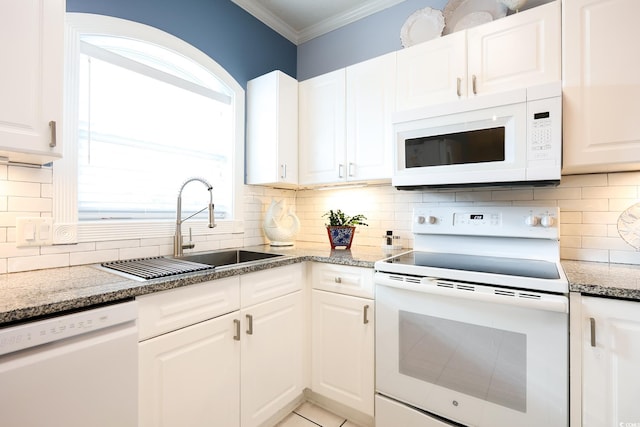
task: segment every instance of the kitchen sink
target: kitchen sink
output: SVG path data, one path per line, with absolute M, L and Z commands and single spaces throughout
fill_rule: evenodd
M 177 257 L 155 257 L 102 263 L 100 267 L 136 280 L 146 280 L 177 275 L 185 273 L 190 273 L 239 265 L 245 265 L 284 255 L 278 254 L 235 249 L 219 251 L 190 254 Z
M 283 256 L 284 255 L 270 253 L 242 250 L 228 250 L 224 251 L 209 252 L 184 255 L 179 257 L 175 257 L 175 259 L 218 267 L 241 264 Z

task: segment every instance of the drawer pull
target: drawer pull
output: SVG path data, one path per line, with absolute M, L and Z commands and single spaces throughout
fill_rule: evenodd
M 341 284 L 342 282 L 342 281 L 341 277 L 335 277 L 334 279 L 335 283 Z
M 252 335 L 253 333 L 253 316 L 248 314 L 246 316 L 248 322 L 248 326 L 246 332 L 248 335 Z
M 595 320 L 592 316 L 590 319 L 590 343 L 591 347 L 596 347 L 596 322 Z
M 363 324 L 367 324 L 369 323 L 368 314 L 369 305 L 365 305 L 363 311 Z
M 56 147 L 57 143 L 57 142 L 56 121 L 49 121 L 50 137 L 50 141 L 49 145 L 51 148 Z
M 235 329 L 235 334 L 233 338 L 234 340 L 239 341 L 240 339 L 240 321 L 239 319 L 235 319 L 233 320 Z

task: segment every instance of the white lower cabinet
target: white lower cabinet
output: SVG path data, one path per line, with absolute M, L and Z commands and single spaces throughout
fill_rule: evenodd
M 640 425 L 640 407 L 637 400 L 640 395 L 640 303 L 629 301 L 583 296 L 579 305 L 575 304 L 571 308 L 580 307 L 580 330 L 572 329 L 580 340 L 581 372 L 581 401 L 575 399 L 576 389 L 572 390 L 572 404 L 581 406 L 581 412 L 572 411 L 572 426 L 596 427 L 607 426 L 631 426 Z M 572 351 L 578 350 L 578 346 L 573 346 Z M 577 359 L 572 355 L 574 364 Z M 581 423 L 576 419 L 581 416 Z
M 303 264 L 295 264 L 229 278 L 222 279 L 139 297 L 139 426 L 144 427 L 179 427 L 188 426 L 253 427 L 262 425 L 303 394 L 304 385 L 304 336 L 306 325 L 303 313 Z
M 335 283 L 340 284 L 348 281 L 342 279 L 362 277 L 371 277 L 372 270 L 363 268 L 320 264 L 313 264 L 313 276 L 311 333 L 312 337 L 311 366 L 312 391 L 369 416 L 374 416 L 374 305 L 371 281 L 362 281 L 358 293 L 362 295 L 364 289 L 371 289 L 370 298 L 349 295 L 332 291 L 317 289 L 326 288 L 327 284 L 315 279 L 332 275 Z M 346 292 L 351 292 L 354 288 L 348 287 Z
M 234 340 L 235 329 L 234 321 L 238 316 L 236 312 L 190 326 L 140 343 L 139 348 L 140 412 L 140 427 L 149 426 L 239 426 L 240 410 L 240 342 Z
M 301 395 L 304 387 L 303 355 L 304 335 L 304 327 L 302 307 L 302 290 L 297 292 L 241 310 L 241 318 L 243 322 L 241 344 L 241 427 L 259 426 Z M 225 424 L 213 424 L 222 426 Z

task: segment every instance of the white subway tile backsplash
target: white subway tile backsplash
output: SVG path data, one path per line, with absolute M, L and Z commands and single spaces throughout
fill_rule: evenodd
M 119 260 L 124 260 L 136 258 L 140 258 L 160 256 L 159 247 L 155 246 L 151 246 L 147 247 L 127 248 L 119 248 Z
M 410 229 L 412 211 L 415 206 L 483 206 L 506 205 L 537 206 L 559 206 L 561 210 L 561 254 L 563 258 L 603 262 L 607 261 L 640 264 L 639 254 L 619 237 L 616 226 L 618 217 L 623 210 L 640 200 L 640 172 L 564 176 L 559 187 L 495 187 L 400 191 L 389 185 L 350 189 L 314 190 L 293 191 L 246 185 L 243 199 L 244 215 L 243 234 L 215 234 L 194 236 L 196 251 L 211 250 L 268 243 L 262 230 L 262 221 L 272 199 L 284 200 L 301 221 L 301 229 L 297 240 L 328 244 L 323 213 L 330 209 L 341 209 L 349 214 L 362 213 L 368 218 L 369 227 L 359 227 L 354 242 L 355 246 L 379 246 L 385 230 L 393 230 L 405 247 L 413 247 L 413 236 Z M 47 247 L 15 248 L 16 216 L 50 216 L 52 208 L 52 171 L 49 167 L 36 168 L 0 165 L 0 273 L 70 265 L 90 264 L 112 260 L 172 254 L 173 248 L 172 236 L 155 239 L 137 239 L 83 243 L 79 245 L 63 245 Z
M 45 167 L 39 168 L 10 165 L 8 168 L 8 175 L 7 177 L 8 181 L 13 181 L 32 182 L 49 184 L 52 183 L 52 169 L 49 167 Z
M 22 197 L 8 196 L 8 210 L 11 211 L 36 212 L 52 212 L 52 199 L 43 198 L 37 197 Z
M 99 263 L 112 261 L 118 259 L 118 249 L 109 249 L 107 250 L 97 250 L 85 252 L 71 253 L 69 255 L 70 257 L 69 262 L 71 266 L 89 264 L 95 264 Z
M 607 199 L 633 199 L 638 197 L 638 186 L 608 186 L 606 187 L 589 187 L 582 189 L 582 194 L 583 198 L 588 199 L 602 198 Z
M 609 211 L 609 204 L 607 199 L 584 199 L 582 200 L 558 200 L 558 205 L 561 209 L 561 211 L 567 210 L 572 211 Z
M 610 186 L 627 185 L 631 185 L 640 186 L 640 171 L 632 171 L 634 172 L 629 172 L 611 173 L 607 174 L 608 179 L 608 183 Z
M 69 253 L 63 254 L 42 255 L 11 258 L 8 259 L 8 271 L 9 273 L 33 270 L 63 267 L 69 266 Z
M 561 182 L 559 187 L 580 187 L 603 186 L 607 186 L 608 184 L 607 174 L 588 174 L 584 175 L 567 175 L 561 177 Z

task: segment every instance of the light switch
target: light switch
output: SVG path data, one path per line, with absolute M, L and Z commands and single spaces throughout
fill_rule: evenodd
M 19 247 L 53 245 L 51 229 L 52 231 L 52 218 L 48 217 L 19 217 L 16 221 L 16 246 Z

